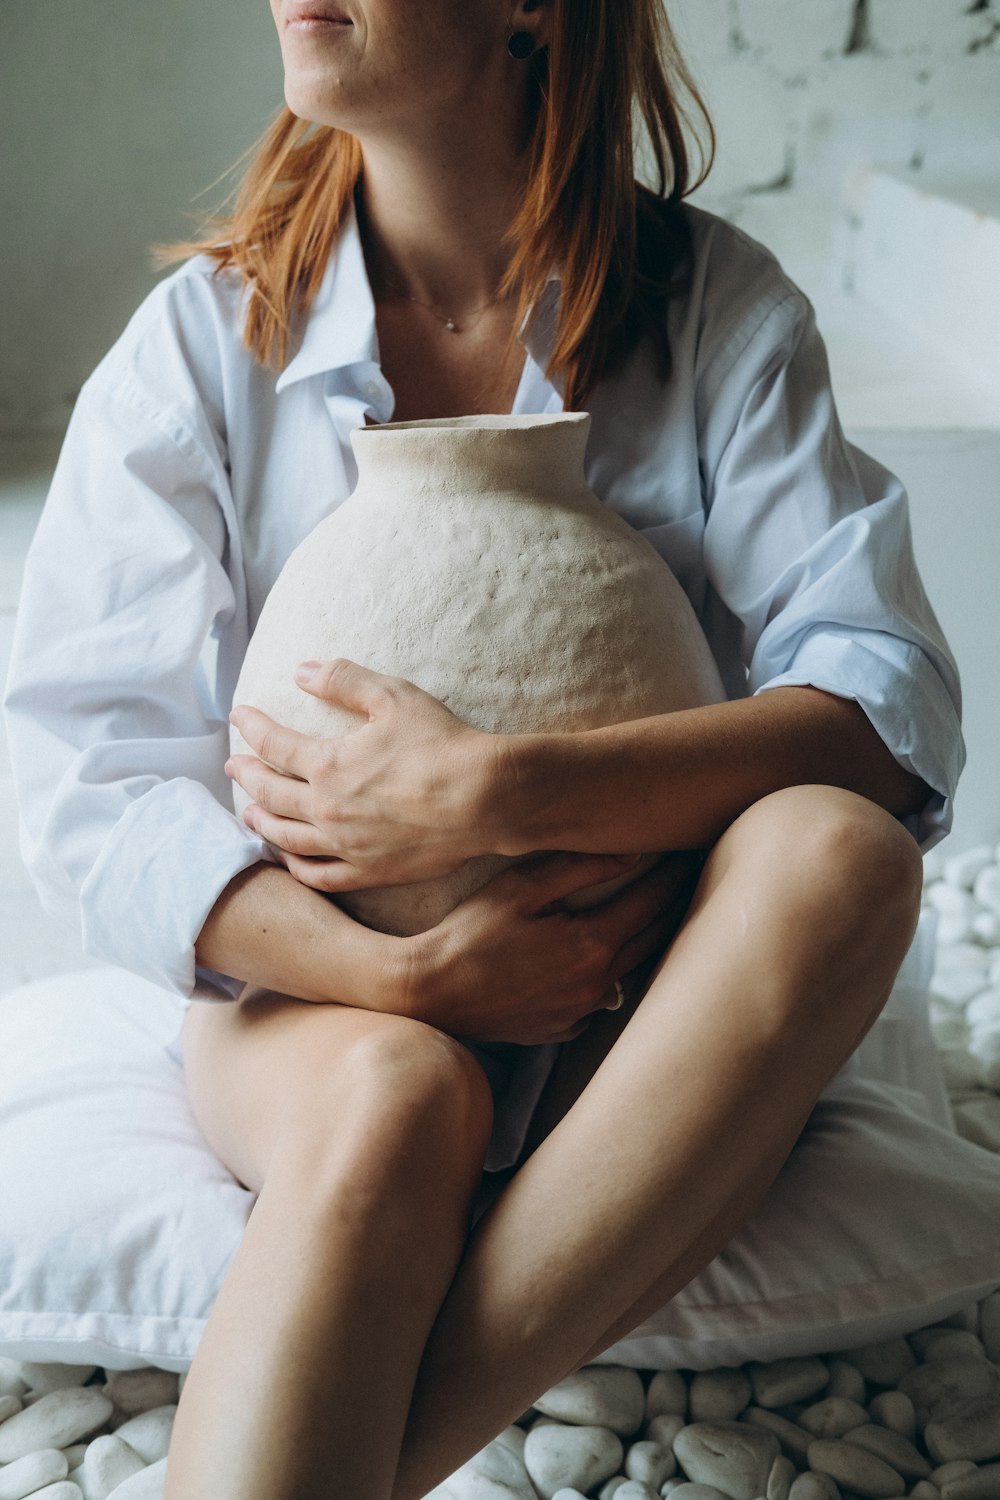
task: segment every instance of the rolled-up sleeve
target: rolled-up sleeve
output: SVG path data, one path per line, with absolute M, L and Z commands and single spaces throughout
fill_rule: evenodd
M 825 348 L 809 300 L 799 289 L 785 289 L 728 353 L 722 370 L 708 369 L 702 395 L 706 412 L 703 478 L 706 509 L 705 566 L 709 585 L 738 623 L 740 650 L 751 695 L 781 686 L 810 685 L 858 702 L 897 761 L 933 788 L 922 811 L 903 820 L 924 849 L 938 843 L 951 827 L 955 787 L 966 757 L 960 726 L 961 694 L 957 668 L 919 577 L 913 553 L 906 492 L 897 477 L 845 439 L 836 411 Z
M 242 982 L 197 964 L 193 944 L 217 897 L 237 872 L 274 854 L 233 812 L 231 788 L 223 769 L 228 752 L 228 704 L 217 701 L 210 649 L 222 641 L 227 659 L 246 648 L 245 606 L 237 559 L 221 502 L 228 481 L 222 457 L 136 388 L 92 379 L 79 396 L 27 559 L 4 704 L 19 817 L 21 853 L 44 909 L 78 934 L 84 952 L 132 971 L 184 997 L 227 1000 L 242 990 Z

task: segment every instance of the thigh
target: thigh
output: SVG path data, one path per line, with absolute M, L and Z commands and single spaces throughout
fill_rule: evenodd
M 335 1147 L 337 1134 L 363 1129 L 369 1117 L 387 1126 L 416 1115 L 430 1100 L 437 1112 L 455 1116 L 460 1126 L 446 1135 L 458 1154 L 485 1156 L 492 1125 L 493 1096 L 483 1068 L 459 1041 L 420 1021 L 340 1004 L 319 1004 L 257 989 L 230 1003 L 194 1002 L 189 1006 L 182 1032 L 184 1073 L 191 1107 L 202 1134 L 221 1161 L 247 1188 L 259 1193 L 274 1152 L 287 1150 L 290 1144 L 321 1154 L 327 1143 Z

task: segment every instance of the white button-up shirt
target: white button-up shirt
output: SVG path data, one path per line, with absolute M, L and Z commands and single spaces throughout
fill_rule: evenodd
M 374 304 L 352 208 L 313 306 L 296 330 L 295 352 L 281 376 L 255 362 L 241 341 L 245 291 L 237 275 L 198 255 L 155 286 L 81 390 L 27 561 L 4 702 L 25 861 L 45 909 L 78 932 L 84 950 L 188 998 L 232 999 L 243 983 L 195 963 L 194 941 L 219 894 L 238 871 L 274 855 L 233 813 L 232 788 L 224 773 L 234 687 L 261 606 L 291 550 L 354 489 L 356 471 L 348 434 L 366 421 L 390 421 L 395 397 L 380 367 Z M 693 287 L 669 312 L 675 370 L 661 383 L 646 345 L 594 390 L 585 469 L 591 489 L 652 542 L 684 586 L 707 635 L 730 697 L 803 683 L 858 701 L 900 764 L 927 780 L 935 795 L 907 824 L 926 848 L 944 837 L 963 756 L 957 671 L 913 564 L 905 491 L 894 475 L 844 439 L 835 408 L 824 349 L 810 303 L 765 248 L 719 217 L 688 205 L 696 246 Z M 562 391 L 544 376 L 560 285 L 555 276 L 520 331 L 525 357 L 514 412 L 562 411 Z

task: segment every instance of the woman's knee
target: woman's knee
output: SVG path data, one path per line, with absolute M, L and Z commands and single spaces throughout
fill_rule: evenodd
M 918 921 L 922 886 L 922 861 L 917 842 L 899 820 L 871 800 L 846 789 L 823 785 L 802 785 L 782 789 L 761 799 L 737 819 L 717 846 L 727 859 L 738 858 L 763 881 L 771 880 L 785 889 L 796 906 L 831 920 L 841 920 L 898 940 L 904 954 Z

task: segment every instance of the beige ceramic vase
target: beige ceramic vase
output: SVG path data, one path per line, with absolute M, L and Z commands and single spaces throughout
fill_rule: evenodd
M 339 736 L 364 723 L 364 716 L 313 696 L 296 685 L 293 674 L 300 660 L 342 657 L 416 683 L 467 723 L 490 733 L 580 731 L 722 700 L 725 695 L 711 652 L 686 595 L 652 545 L 587 488 L 583 465 L 590 415 L 485 416 L 393 423 L 353 431 L 359 481 L 349 498 L 317 525 L 289 557 L 263 606 L 237 685 L 233 703 L 252 703 L 286 726 L 319 736 Z M 423 932 L 513 859 L 491 854 L 472 859 L 450 876 L 406 885 L 338 894 L 331 899 L 368 927 L 399 935 Z M 651 855 L 624 874 L 566 900 L 576 908 L 595 904 L 642 873 L 658 856 Z M 238 816 L 250 800 L 236 782 L 232 784 Z M 253 753 L 233 726 L 232 753 Z

